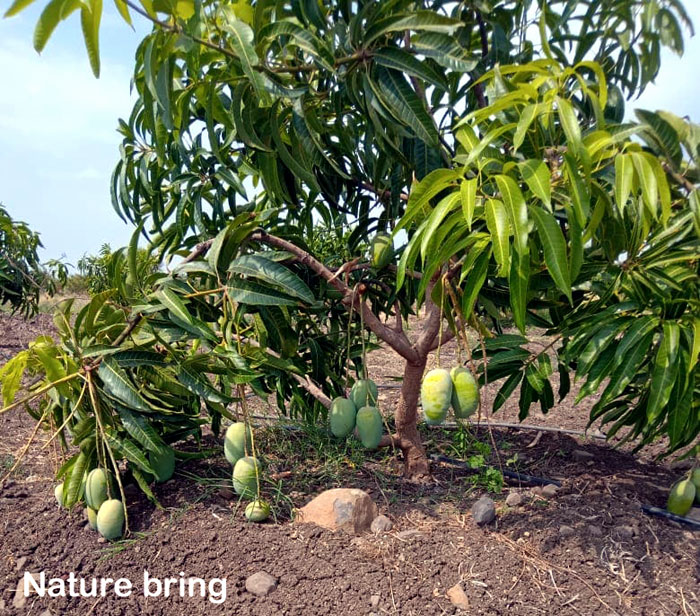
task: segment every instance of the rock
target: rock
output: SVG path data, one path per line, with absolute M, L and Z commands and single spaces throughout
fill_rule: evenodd
M 277 585 L 277 579 L 271 575 L 263 571 L 260 571 L 248 577 L 245 582 L 245 587 L 247 591 L 258 596 L 266 596 L 276 589 Z
M 587 462 L 595 459 L 595 454 L 584 450 L 579 449 L 572 452 L 572 457 L 574 461 L 581 462 Z
M 603 536 L 603 532 L 601 528 L 597 526 L 592 525 L 588 525 L 587 530 L 588 534 L 593 537 L 601 537 Z
M 422 532 L 416 529 L 407 529 L 409 530 L 402 531 L 396 534 L 397 539 L 404 541 L 409 541 L 413 539 L 419 539 L 424 536 Z
M 358 489 L 337 488 L 323 492 L 298 511 L 294 523 L 312 523 L 327 529 L 334 531 L 342 529 L 356 534 L 360 534 L 370 529 L 372 522 L 377 516 L 377 508 L 369 495 L 365 492 Z
M 559 529 L 559 535 L 562 537 L 569 537 L 574 535 L 575 531 L 573 527 L 566 525 L 562 525 Z
M 495 504 L 493 500 L 486 496 L 481 498 L 472 506 L 471 511 L 474 521 L 479 525 L 484 525 L 493 521 L 496 517 Z
M 22 571 L 27 561 L 27 557 L 23 555 L 23 557 L 18 558 L 16 562 L 16 570 L 18 571 Z
M 52 612 L 48 609 L 44 610 L 39 616 L 53 616 Z
M 461 583 L 457 583 L 457 584 L 450 588 L 446 593 L 452 604 L 459 609 L 464 610 L 470 610 L 470 603 L 468 598 L 463 588 Z
M 633 527 L 628 525 L 619 525 L 614 528 L 614 533 L 618 538 L 623 539 L 631 539 L 635 535 L 635 531 Z
M 685 517 L 698 521 L 700 521 L 700 507 L 692 507 Z
M 543 486 L 541 490 L 541 494 L 543 497 L 548 499 L 556 496 L 559 490 L 557 486 L 553 484 L 550 484 Z
M 371 531 L 376 534 L 384 533 L 389 531 L 393 528 L 393 524 L 387 516 L 383 515 L 379 515 L 372 521 L 371 526 Z
M 370 607 L 374 609 L 378 607 L 380 600 L 380 595 L 374 595 L 370 596 Z
M 510 492 L 505 500 L 505 504 L 510 507 L 518 507 L 523 503 L 523 499 L 522 495 L 518 492 Z
M 24 593 L 24 575 L 22 575 L 18 582 L 16 590 L 12 605 L 17 609 L 21 609 L 25 607 L 27 600 L 27 598 Z M 29 573 L 34 579 L 38 586 L 40 578 L 40 573 Z M 32 592 L 30 586 L 30 594 Z

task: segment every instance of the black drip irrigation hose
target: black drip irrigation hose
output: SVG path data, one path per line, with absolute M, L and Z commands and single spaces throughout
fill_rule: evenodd
M 561 482 L 552 479 L 536 477 L 507 470 L 502 471 L 504 477 L 515 480 L 521 483 L 527 483 L 535 485 L 553 485 L 557 487 L 561 487 Z M 441 455 L 432 455 L 430 459 L 452 465 L 468 472 L 476 474 L 480 470 L 471 468 L 466 462 Z
M 652 515 L 661 517 L 690 526 L 695 530 L 700 530 L 700 521 L 671 513 L 664 509 L 647 505 L 642 505 L 641 507 L 642 511 L 648 515 Z

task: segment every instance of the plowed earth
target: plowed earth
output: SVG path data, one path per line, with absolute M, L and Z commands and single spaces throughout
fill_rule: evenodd
M 60 510 L 54 501 L 52 476 L 57 464 L 51 448 L 40 449 L 47 436 L 42 434 L 0 493 L 0 614 L 55 615 L 288 615 L 334 615 L 391 614 L 431 616 L 440 614 L 675 615 L 700 615 L 700 533 L 641 512 L 640 504 L 664 506 L 667 488 L 682 472 L 652 460 L 652 452 L 635 456 L 595 438 L 584 439 L 565 434 L 494 428 L 492 432 L 504 462 L 507 458 L 521 472 L 559 480 L 563 485 L 556 495 L 545 499 L 530 487 L 511 482 L 495 497 L 499 513 L 496 524 L 477 528 L 469 513 L 470 505 L 485 492 L 457 468 L 435 465 L 431 482 L 417 485 L 401 478 L 395 455 L 386 451 L 368 456 L 362 466 L 331 475 L 291 457 L 270 455 L 270 470 L 285 478 L 279 483 L 287 505 L 301 506 L 320 490 L 339 486 L 364 488 L 395 525 L 388 534 L 354 537 L 290 523 L 286 507 L 278 507 L 278 521 L 259 525 L 245 524 L 240 506 L 226 487 L 231 469 L 223 458 L 182 464 L 176 479 L 154 488 L 162 510 L 130 490 L 131 538 L 116 544 L 99 543 L 97 534 L 87 528 L 83 512 Z M 16 588 L 25 571 L 46 573 L 47 579 L 67 576 L 127 578 L 134 583 L 131 597 L 30 597 L 22 607 L 15 607 Z M 226 578 L 226 601 L 217 605 L 201 597 L 144 598 L 142 590 L 144 570 L 152 577 Z M 3 475 L 19 454 L 34 427 L 31 418 L 20 409 L 0 416 L 0 471 Z M 29 323 L 3 314 L 0 319 L 0 364 L 38 335 L 52 332 L 51 320 L 43 315 Z M 585 428 L 588 406 L 573 407 L 567 399 L 545 417 L 535 413 L 527 422 L 575 430 Z M 370 357 L 370 373 L 380 383 L 391 386 L 402 370 L 398 357 L 381 349 Z M 278 579 L 278 587 L 264 598 L 245 591 L 245 577 L 262 570 Z M 451 434 L 440 430 L 427 433 L 429 450 L 450 453 Z M 461 582 L 470 607 L 460 612 L 446 597 L 446 590 Z M 508 406 L 494 420 L 511 422 L 517 419 L 517 403 Z M 387 410 L 399 393 L 392 387 L 382 389 L 381 404 Z M 507 508 L 504 498 L 513 491 L 523 495 L 523 505 Z M 443 366 L 453 361 L 454 348 L 442 350 Z M 491 441 L 487 429 L 475 428 L 476 435 L 485 442 Z M 487 409 L 495 391 L 488 390 L 483 398 Z M 288 439 L 304 439 L 300 432 L 288 431 Z

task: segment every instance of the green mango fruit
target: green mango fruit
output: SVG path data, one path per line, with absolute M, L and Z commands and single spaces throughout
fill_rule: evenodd
M 453 368 L 450 372 L 453 388 L 452 386 L 451 404 L 456 418 L 461 419 L 466 419 L 477 410 L 479 403 L 479 391 L 478 384 L 476 380 L 469 369 L 465 367 L 459 366 Z
M 233 470 L 233 487 L 237 494 L 247 498 L 256 498 L 258 491 L 258 477 L 262 471 L 261 465 L 257 459 L 251 456 L 246 456 L 239 459 L 236 463 Z
M 424 376 L 421 386 L 421 402 L 426 422 L 431 425 L 436 425 L 442 423 L 445 419 L 452 400 L 452 395 L 453 385 L 450 373 L 444 369 L 433 369 Z
M 119 538 L 122 534 L 125 517 L 124 507 L 122 502 L 117 499 L 111 499 L 103 502 L 97 513 L 96 522 L 98 532 L 106 539 L 110 540 Z
M 391 235 L 384 233 L 378 233 L 372 240 L 370 249 L 372 266 L 378 269 L 384 268 L 391 263 L 394 255 L 393 241 Z
M 245 510 L 245 516 L 248 521 L 253 522 L 263 522 L 270 516 L 271 510 L 270 505 L 265 501 L 257 498 L 256 500 L 248 504 Z
M 85 486 L 85 501 L 88 506 L 99 512 L 101 506 L 108 498 L 110 484 L 109 475 L 104 469 L 96 468 L 88 474 Z
M 669 512 L 680 516 L 685 516 L 691 508 L 696 496 L 696 487 L 690 480 L 686 479 L 678 482 L 673 485 L 668 496 L 667 509 Z
M 250 427 L 245 422 L 237 422 L 228 427 L 224 439 L 224 452 L 227 460 L 233 467 L 240 458 L 245 456 L 247 452 L 251 451 L 252 445 L 252 436 Z
M 90 528 L 96 531 L 97 527 L 97 513 L 99 513 L 90 507 L 86 507 L 86 513 Z
M 149 452 L 148 456 L 150 465 L 155 473 L 155 480 L 160 483 L 166 482 L 173 476 L 175 468 L 175 452 L 171 447 L 167 447 L 160 452 Z
M 338 397 L 333 400 L 329 414 L 330 424 L 330 428 L 333 435 L 339 438 L 343 438 L 351 434 L 355 427 L 357 410 L 354 403 L 349 399 Z
M 64 483 L 60 483 L 55 487 L 54 492 L 55 497 L 58 504 L 62 507 L 64 506 L 63 493 Z
M 376 406 L 378 399 L 378 389 L 376 384 L 370 379 L 360 379 L 353 384 L 349 397 L 357 409 L 360 409 L 365 406 Z
M 695 498 L 696 502 L 700 504 L 700 468 L 695 468 L 691 473 L 690 477 L 690 481 L 692 482 L 696 489 L 696 494 Z
M 357 434 L 364 447 L 371 449 L 376 449 L 381 441 L 383 430 L 383 422 L 382 417 L 378 409 L 373 406 L 365 406 L 358 411 L 356 417 L 356 426 Z

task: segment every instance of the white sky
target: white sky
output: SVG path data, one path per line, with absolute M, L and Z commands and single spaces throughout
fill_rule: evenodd
M 40 57 L 31 47 L 34 23 L 45 2 L 41 1 L 15 18 L 0 20 L 0 60 L 2 89 L 0 93 L 0 198 L 13 217 L 23 220 L 40 233 L 45 247 L 42 259 L 65 257 L 73 265 L 85 253 L 96 253 L 103 242 L 109 242 L 113 248 L 127 243 L 133 229 L 118 218 L 111 206 L 109 194 L 110 175 L 118 158 L 120 138 L 115 129 L 118 117 L 127 117 L 131 110 L 130 83 L 135 48 L 148 27 L 140 20 L 135 33 L 117 17 L 112 3 L 107 3 L 101 36 L 102 52 L 102 75 L 99 80 L 93 79 L 83 47 L 77 13 L 59 26 Z M 686 41 L 686 52 L 682 59 L 667 53 L 657 83 L 650 86 L 640 99 L 629 104 L 627 108 L 665 109 L 700 122 L 700 80 L 695 72 L 700 64 L 700 39 L 699 35 Z M 696 26 L 700 30 L 700 1 L 692 0 L 685 3 Z

